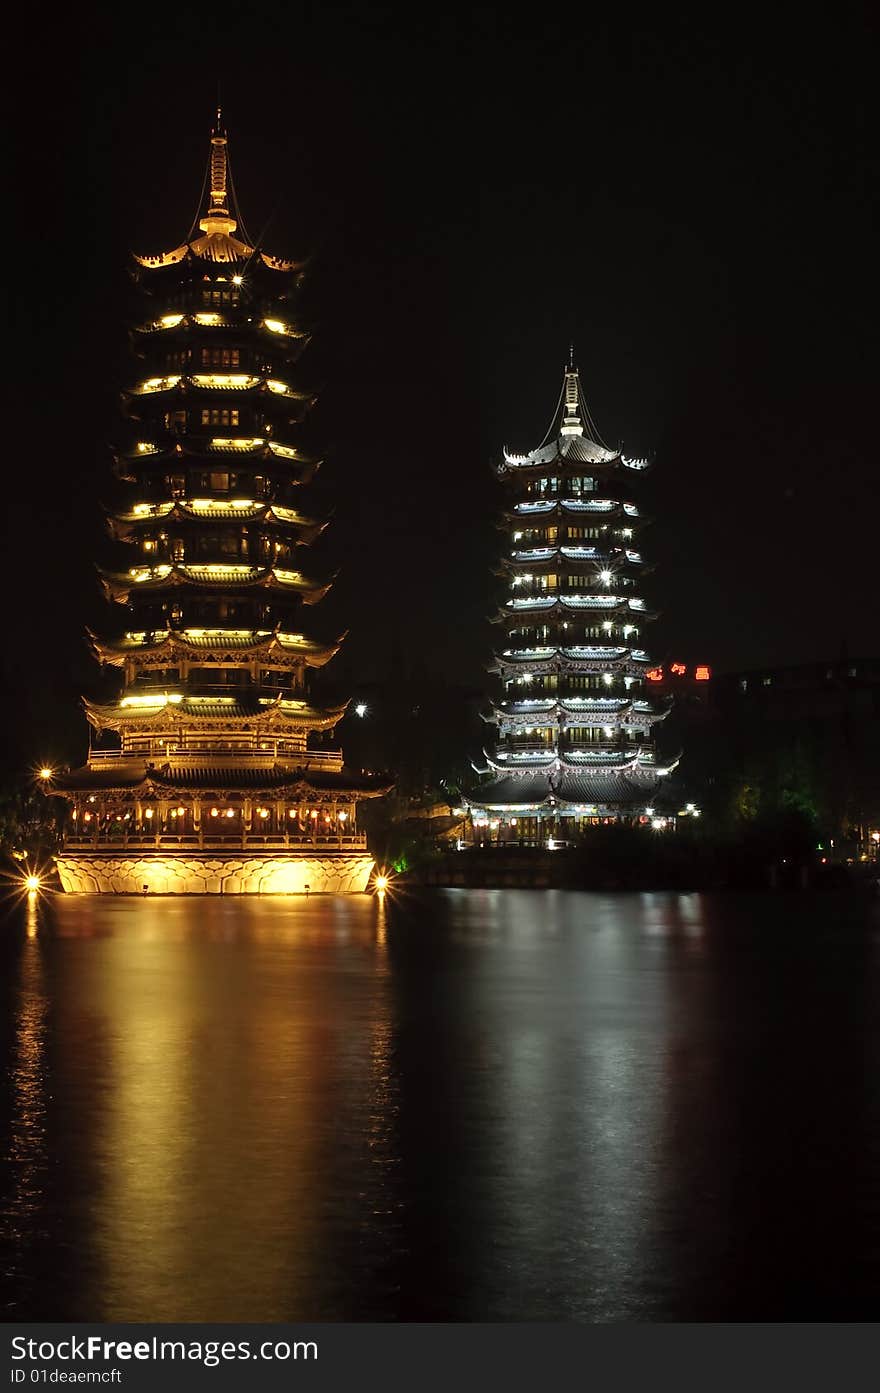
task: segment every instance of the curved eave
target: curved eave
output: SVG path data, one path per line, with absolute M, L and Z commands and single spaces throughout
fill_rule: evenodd
M 597 584 L 605 584 L 600 579 L 599 570 L 609 570 L 612 574 L 611 585 L 615 575 L 644 574 L 654 569 L 642 559 L 640 552 L 627 556 L 622 548 L 612 548 L 602 552 L 598 547 L 583 548 L 584 555 L 572 554 L 577 547 L 538 548 L 543 554 L 536 556 L 521 552 L 501 559 L 493 574 L 500 575 L 567 573 L 580 575 L 593 570 Z
M 187 261 L 205 261 L 217 264 L 236 264 L 245 261 L 254 255 L 255 248 L 231 235 L 229 231 L 212 230 L 167 252 L 148 255 L 131 254 L 137 265 L 146 270 L 158 270 Z
M 618 521 L 634 528 L 640 527 L 649 521 L 647 514 L 629 512 L 624 501 L 596 499 L 582 502 L 576 499 L 556 499 L 540 507 L 529 506 L 528 510 L 519 511 L 516 505 L 506 508 L 502 513 L 498 523 L 501 528 L 512 526 L 524 528 L 544 525 L 549 520 L 564 518 L 580 524 L 601 524 L 608 521 Z M 612 506 L 593 506 L 609 502 Z
M 531 705 L 525 709 L 517 709 L 525 703 L 493 704 L 490 708 L 491 714 L 484 718 L 493 724 L 505 723 L 515 726 L 535 726 L 557 722 L 562 718 L 587 726 L 623 725 L 639 726 L 653 724 L 666 718 L 670 708 L 646 711 L 638 708 L 635 698 L 607 698 L 608 705 L 583 706 L 574 699 L 563 699 Z
M 563 717 L 566 724 L 594 728 L 615 727 L 636 728 L 649 727 L 665 720 L 671 708 L 647 712 L 635 710 L 631 703 L 616 709 L 594 709 L 572 708 L 562 704 L 549 709 L 538 711 L 521 711 L 496 705 L 490 708 L 490 713 L 483 718 L 488 724 L 503 725 L 513 728 L 559 724 Z
M 602 754 L 588 761 L 571 760 L 565 753 L 553 753 L 549 759 L 532 762 L 527 759 L 500 760 L 497 750 L 495 756 L 485 755 L 490 766 L 497 773 L 510 777 L 524 777 L 544 773 L 564 772 L 581 775 L 587 774 L 600 776 L 606 773 L 654 772 L 653 766 L 645 762 L 639 755 L 628 752 L 624 755 Z
M 107 729 L 119 731 L 123 729 L 166 728 L 178 730 L 195 726 L 206 729 L 244 728 L 255 731 L 273 729 L 294 732 L 305 730 L 326 730 L 337 726 L 349 703 L 322 709 L 311 707 L 304 703 L 282 705 L 280 698 L 256 708 L 242 709 L 241 704 L 233 702 L 225 711 L 219 701 L 201 703 L 184 700 L 176 703 L 168 702 L 154 706 L 93 703 L 84 697 L 83 704 L 89 723 L 96 729 Z
M 544 652 L 537 652 L 533 649 L 521 652 L 495 654 L 487 670 L 492 673 L 500 673 L 509 675 L 540 674 L 558 672 L 591 672 L 613 668 L 631 675 L 643 676 L 651 662 L 643 650 L 619 645 L 602 648 L 575 645 L 569 648 L 561 647 Z M 601 665 L 598 670 L 594 665 Z
M 489 622 L 496 623 L 542 615 L 546 616 L 561 613 L 582 617 L 588 614 L 618 613 L 631 615 L 636 621 L 655 619 L 658 612 L 632 608 L 628 600 L 618 596 L 605 597 L 601 593 L 597 595 L 571 597 L 555 596 L 551 598 L 538 595 L 505 602 L 505 606 L 497 611 Z
M 260 252 L 261 263 L 270 270 L 286 273 L 300 273 L 306 269 L 310 261 L 308 257 L 298 260 L 275 257 L 267 253 Z
M 175 502 L 152 506 L 150 512 L 107 513 L 106 517 L 107 529 L 116 540 L 126 541 L 141 531 L 147 531 L 157 524 L 171 521 L 202 522 L 214 525 L 225 522 L 255 522 L 287 531 L 295 529 L 298 535 L 292 540 L 297 544 L 314 541 L 329 525 L 329 520 L 321 521 L 303 516 L 292 510 L 275 508 L 270 504 L 255 505 L 251 508 L 200 509 Z
M 204 572 L 201 568 L 177 565 L 169 568 L 163 575 L 140 580 L 128 575 L 98 570 L 107 598 L 126 604 L 133 593 L 160 593 L 166 590 L 182 587 L 194 587 L 210 591 L 238 591 L 243 589 L 260 588 L 276 589 L 284 593 L 300 594 L 305 604 L 317 604 L 332 586 L 333 578 L 325 582 L 311 582 L 304 577 L 290 578 L 295 574 L 270 568 L 249 568 L 249 573 L 218 575 Z
M 265 342 L 282 348 L 286 342 L 290 344 L 290 352 L 301 354 L 312 338 L 310 331 L 300 329 L 294 324 L 286 324 L 284 329 L 271 329 L 264 320 L 241 319 L 232 314 L 227 318 L 222 311 L 212 316 L 212 322 L 207 322 L 198 316 L 203 312 L 195 311 L 173 317 L 174 322 L 164 323 L 158 320 L 132 325 L 129 332 L 136 337 L 144 339 L 153 338 L 169 340 L 182 332 L 185 337 L 191 331 L 201 334 L 206 330 L 212 333 L 220 332 L 258 333 Z
M 259 460 L 269 464 L 279 462 L 285 466 L 295 466 L 299 471 L 299 477 L 285 480 L 294 484 L 309 482 L 323 462 L 321 458 L 305 455 L 295 447 L 272 441 L 261 441 L 246 446 L 216 444 L 216 437 L 175 437 L 174 441 L 154 450 L 117 452 L 114 456 L 114 470 L 118 477 L 133 483 L 138 479 L 135 470 L 142 472 L 145 466 L 157 466 L 165 468 L 173 464 L 180 466 L 184 458 L 204 463 L 208 467 L 217 467 L 218 460 L 229 461 L 243 459 L 251 463 Z
M 276 766 L 269 770 L 248 771 L 249 777 L 244 777 L 242 771 L 223 767 L 210 767 L 200 770 L 176 771 L 166 766 L 159 769 L 148 767 L 141 761 L 134 765 L 125 765 L 121 757 L 119 769 L 94 769 L 87 767 L 57 777 L 48 794 L 74 800 L 77 794 L 97 793 L 122 796 L 125 800 L 162 798 L 170 792 L 184 800 L 193 794 L 203 797 L 206 793 L 221 797 L 226 793 L 246 792 L 257 797 L 261 794 L 292 802 L 322 794 L 331 794 L 338 798 L 350 797 L 359 801 L 384 796 L 395 786 L 384 776 L 365 776 L 343 769 L 337 772 L 312 770 L 308 767 L 286 769 Z
M 104 665 L 122 667 L 128 662 L 140 667 L 179 657 L 194 661 L 208 654 L 231 661 L 257 659 L 267 660 L 284 658 L 291 667 L 300 662 L 311 668 L 322 668 L 337 654 L 344 640 L 344 634 L 334 644 L 322 645 L 305 641 L 301 643 L 286 643 L 276 633 L 268 638 L 262 637 L 251 643 L 232 644 L 223 640 L 222 636 L 212 636 L 209 643 L 195 643 L 178 634 L 171 635 L 156 644 L 103 641 L 89 631 L 90 644 L 96 656 Z
M 142 268 L 148 270 L 155 270 L 178 264 L 185 260 L 189 251 L 189 246 L 186 242 L 177 247 L 164 253 L 140 255 L 136 253 L 132 253 L 133 260 Z
M 520 469 L 524 468 L 543 469 L 556 464 L 605 465 L 614 463 L 622 458 L 620 450 L 611 450 L 597 443 L 583 433 L 572 434 L 560 433 L 547 443 L 523 454 L 519 454 L 504 448 L 498 468 Z
M 317 399 L 316 393 L 302 392 L 285 384 L 287 390 L 280 392 L 269 386 L 269 379 L 257 374 L 226 374 L 230 376 L 246 376 L 258 379 L 239 385 L 219 382 L 209 383 L 195 381 L 196 377 L 210 374 L 181 375 L 174 381 L 160 387 L 123 389 L 120 394 L 124 402 L 129 404 L 155 401 L 161 405 L 174 396 L 211 396 L 232 394 L 236 403 L 258 396 L 284 403 L 295 404 L 307 411 Z
M 295 260 L 276 257 L 264 252 L 256 253 L 255 248 L 226 233 L 214 232 L 180 245 L 169 251 L 152 255 L 132 253 L 133 260 L 142 270 L 155 271 L 178 265 L 184 261 L 197 262 L 208 261 L 217 264 L 229 264 L 256 261 L 256 267 L 287 274 L 303 272 L 308 263 L 308 259 Z

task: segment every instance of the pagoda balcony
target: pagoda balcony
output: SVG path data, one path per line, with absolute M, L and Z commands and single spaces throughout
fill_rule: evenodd
M 70 834 L 64 837 L 64 850 L 96 850 L 117 853 L 125 848 L 139 851 L 212 850 L 227 852 L 234 850 L 261 852 L 268 850 L 306 852 L 367 851 L 366 833 L 326 834 L 315 836 L 281 833 L 254 833 L 242 832 L 225 834 L 209 831 L 184 833 L 124 833 Z
M 539 740 L 516 739 L 515 743 L 508 745 L 502 745 L 498 746 L 495 753 L 497 758 L 507 758 L 530 757 L 540 754 L 549 758 L 554 756 L 556 752 L 556 745 Z
M 511 598 L 505 601 L 505 609 L 510 612 L 550 610 L 557 606 L 573 610 L 580 609 L 605 610 L 630 609 L 648 617 L 654 617 L 646 610 L 644 601 L 633 597 L 626 597 L 610 593 L 590 594 L 558 592 L 549 593 L 545 591 Z
M 542 500 L 517 502 L 505 515 L 510 521 L 519 522 L 523 520 L 567 514 L 589 515 L 607 518 L 614 515 L 624 515 L 629 519 L 642 522 L 647 520 L 638 508 L 633 504 L 616 499 L 569 496 L 555 496 Z
M 294 770 L 311 768 L 337 770 L 342 766 L 343 750 L 316 750 L 288 751 L 271 749 L 267 750 L 227 750 L 214 745 L 201 749 L 178 749 L 158 745 L 149 751 L 91 750 L 88 759 L 88 767 L 99 769 L 130 769 L 132 765 L 144 765 L 148 763 L 170 765 L 172 769 L 199 769 L 207 765 L 228 768 L 236 772 L 242 768 L 271 769 L 277 764 Z
M 626 564 L 643 567 L 644 563 L 641 554 L 631 549 L 617 546 L 568 544 L 564 543 L 550 547 L 537 547 L 514 551 L 503 562 L 499 573 L 503 574 L 514 568 L 527 565 L 540 575 L 554 568 L 566 573 L 582 574 L 577 568 L 586 565 L 606 567 L 615 571 Z

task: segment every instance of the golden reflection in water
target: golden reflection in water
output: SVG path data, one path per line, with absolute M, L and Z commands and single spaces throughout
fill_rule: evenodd
M 312 1287 L 326 1261 L 325 1217 L 339 1199 L 326 1191 L 335 1147 L 352 1145 L 351 1129 L 366 1149 L 383 1153 L 388 1084 L 387 1016 L 374 974 L 387 974 L 384 910 L 366 897 L 327 916 L 327 902 L 236 902 L 208 907 L 146 899 L 117 907 L 114 931 L 102 940 L 90 983 L 94 1008 L 103 1020 L 108 1088 L 94 1118 L 93 1154 L 103 1158 L 93 1209 L 95 1254 L 99 1264 L 94 1318 L 121 1320 L 282 1320 L 313 1309 Z M 350 1000 L 353 959 L 361 963 L 366 949 L 374 964 L 367 1002 Z
M 378 892 L 374 898 L 375 908 L 375 940 L 378 954 L 383 956 L 387 948 L 387 915 L 386 892 Z
M 46 1053 L 48 1021 L 48 1006 L 43 959 L 38 937 L 40 908 L 36 892 L 27 896 L 25 915 L 25 937 L 18 965 L 18 983 L 13 1046 L 10 1071 L 11 1115 L 8 1158 L 12 1177 L 7 1212 L 2 1216 L 11 1242 L 14 1269 L 6 1275 L 15 1285 L 20 1254 L 25 1268 L 27 1251 L 39 1236 L 48 1167 Z

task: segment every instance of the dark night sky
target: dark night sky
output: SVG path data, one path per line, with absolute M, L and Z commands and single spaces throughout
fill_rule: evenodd
M 5 726 L 13 761 L 76 755 L 85 730 L 76 698 L 93 680 L 81 629 L 102 619 L 93 568 L 119 388 L 126 380 L 127 252 L 175 246 L 196 211 L 219 73 L 239 199 L 250 231 L 278 253 L 314 254 L 307 305 L 317 331 L 301 372 L 322 393 L 311 427 L 328 460 L 320 478 L 337 511 L 320 559 L 343 570 L 322 618 L 352 631 L 336 677 L 353 689 L 412 659 L 447 679 L 482 686 L 490 639 L 497 497 L 488 464 L 504 443 L 528 448 L 542 439 L 572 337 L 588 398 L 605 440 L 656 457 L 645 500 L 655 519 L 643 549 L 658 563 L 648 591 L 664 613 L 648 642 L 653 651 L 733 669 L 859 653 L 876 653 L 876 424 L 868 419 L 877 313 L 871 223 L 878 175 L 868 132 L 873 36 L 856 6 L 836 9 L 833 28 L 791 30 L 712 16 L 658 11 L 650 29 L 596 18 L 586 6 L 532 13 L 522 26 L 499 10 L 479 9 L 458 22 L 416 11 L 269 5 L 223 24 L 144 6 L 137 33 L 67 22 L 20 52 L 21 85 L 9 128 L 17 140 L 16 197 L 9 249 L 17 381 L 6 485 L 5 692 L 14 716 Z

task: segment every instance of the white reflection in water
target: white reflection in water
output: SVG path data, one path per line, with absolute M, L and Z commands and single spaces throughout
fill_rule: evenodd
M 639 939 L 668 920 L 666 906 L 632 897 L 506 891 L 488 892 L 471 941 L 490 949 L 503 938 L 506 950 L 472 970 L 470 999 L 495 1062 L 492 1109 L 484 1119 L 484 1150 L 494 1157 L 491 1230 L 483 1236 L 496 1249 L 500 1270 L 509 1273 L 513 1288 L 489 1287 L 483 1294 L 486 1316 L 613 1319 L 627 1315 L 627 1294 L 636 1288 L 650 1238 L 650 1218 L 658 1190 L 659 1132 L 663 1119 L 663 1043 L 670 1026 L 667 973 L 638 971 Z M 574 1269 L 590 1274 L 579 1303 L 567 1276 Z M 542 1254 L 538 1272 L 523 1261 L 526 1254 Z M 474 922 L 459 900 L 462 921 Z

